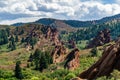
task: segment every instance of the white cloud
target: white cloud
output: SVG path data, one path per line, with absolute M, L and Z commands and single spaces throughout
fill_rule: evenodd
M 22 21 L 19 19 L 21 18 L 23 23 L 23 21 L 27 21 L 29 22 L 29 20 L 30 19 L 26 20 L 26 18 L 33 18 L 30 20 L 32 21 L 34 17 L 35 18 L 34 20 L 42 17 L 60 18 L 61 19 L 69 19 L 84 20 L 99 19 L 103 17 L 108 16 L 114 15 L 120 13 L 120 0 L 116 0 L 116 3 L 107 3 L 105 4 L 103 0 L 0 0 L 0 24 L 6 23 L 9 24 L 14 22 L 18 22 Z M 25 20 L 23 19 L 25 18 Z
M 116 3 L 120 4 L 120 0 L 116 0 Z
M 29 18 L 20 18 L 13 20 L 9 20 L 1 21 L 0 24 L 4 24 L 9 25 L 16 23 L 23 23 L 32 22 L 38 20 L 40 17 L 31 17 Z M 43 17 L 41 17 L 41 18 L 42 18 Z

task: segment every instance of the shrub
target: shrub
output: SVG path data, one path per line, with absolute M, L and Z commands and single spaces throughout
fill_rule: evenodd
M 68 70 L 64 69 L 60 69 L 56 70 L 52 73 L 47 75 L 48 77 L 48 78 L 60 80 L 64 80 L 62 79 L 70 72 Z
M 97 78 L 97 80 L 107 80 L 107 77 L 106 76 L 102 76 L 102 77 Z
M 5 79 L 13 77 L 13 72 L 12 71 L 0 70 L 0 78 L 3 78 Z M 0 79 L 0 80 L 1 80 L 2 79 Z
M 65 80 L 69 80 L 76 77 L 76 75 L 72 73 L 68 73 L 66 77 L 65 76 Z
M 94 47 L 91 51 L 91 56 L 93 57 L 97 56 L 98 51 L 97 48 L 98 47 Z
M 111 74 L 111 75 L 115 80 L 120 79 L 120 71 L 116 70 L 114 70 Z
M 34 76 L 30 79 L 33 80 L 41 80 L 37 77 Z
M 32 75 L 31 70 L 26 69 L 22 71 L 23 78 L 26 79 L 31 79 Z

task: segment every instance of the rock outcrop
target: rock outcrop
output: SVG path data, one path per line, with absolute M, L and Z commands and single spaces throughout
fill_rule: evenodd
M 73 50 L 67 55 L 66 60 L 66 62 L 64 66 L 66 68 L 70 70 L 73 70 L 79 67 L 80 63 L 79 61 L 80 53 L 79 55 L 79 50 L 77 48 Z
M 105 44 L 110 42 L 111 40 L 110 34 L 110 30 L 108 29 L 104 29 L 104 30 L 99 32 L 97 36 L 88 44 L 87 48 L 91 48 L 104 45 Z
M 51 56 L 52 54 L 53 59 L 53 63 L 59 63 L 64 61 L 65 60 L 66 48 L 63 46 L 55 46 L 55 48 L 52 53 Z
M 78 76 L 81 78 L 91 80 L 96 79 L 98 77 L 105 76 L 109 76 L 111 72 L 115 69 L 120 70 L 120 38 L 116 43 L 108 47 L 106 47 L 103 53 L 101 58 L 87 70 L 83 72 Z
M 50 27 L 47 29 L 46 38 L 51 40 L 52 42 L 53 40 L 55 47 L 57 45 L 61 45 L 61 43 L 59 39 L 59 33 L 57 29 L 55 28 Z

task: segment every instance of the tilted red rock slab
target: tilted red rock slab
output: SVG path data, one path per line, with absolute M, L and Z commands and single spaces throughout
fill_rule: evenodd
M 115 42 L 117 43 L 110 46 L 105 49 L 101 58 L 87 70 L 83 72 L 79 75 L 80 78 L 87 79 L 91 80 L 97 78 L 98 77 L 105 76 L 109 76 L 111 72 L 115 69 L 116 69 L 120 70 L 120 40 L 117 42 Z

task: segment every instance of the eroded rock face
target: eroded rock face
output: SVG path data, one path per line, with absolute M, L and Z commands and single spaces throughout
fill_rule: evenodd
M 57 29 L 55 28 L 48 27 L 50 28 L 47 29 L 46 38 L 49 39 L 54 42 L 55 45 L 61 45 L 61 43 L 59 39 L 59 33 Z
M 79 50 L 77 48 L 73 50 L 67 55 L 66 60 L 66 62 L 64 66 L 66 68 L 70 70 L 73 70 L 79 67 L 80 63 L 79 61 L 80 53 L 79 55 Z
M 104 45 L 105 44 L 110 42 L 111 41 L 110 34 L 110 30 L 108 29 L 104 29 L 104 30 L 99 32 L 97 36 L 88 44 L 87 48 L 90 48 Z
M 83 72 L 79 75 L 80 78 L 92 80 L 98 77 L 105 76 L 109 76 L 111 72 L 115 69 L 120 70 L 120 38 L 116 43 L 108 47 L 107 46 L 103 53 L 102 57 L 94 64 L 87 70 Z
M 62 46 L 55 46 L 55 48 L 52 53 L 53 61 L 53 63 L 59 63 L 64 61 L 65 60 L 66 48 L 65 48 Z

